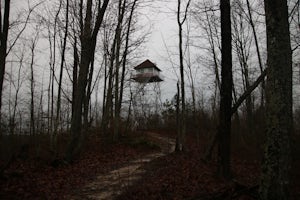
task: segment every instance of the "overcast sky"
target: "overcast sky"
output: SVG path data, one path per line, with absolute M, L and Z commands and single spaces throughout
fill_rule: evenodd
M 148 41 L 146 45 L 146 50 L 144 59 L 149 59 L 156 64 L 162 71 L 163 76 L 165 77 L 163 82 L 161 84 L 162 95 L 162 99 L 171 99 L 176 93 L 176 84 L 179 76 L 178 59 L 179 50 L 178 49 L 178 27 L 176 15 L 177 5 L 177 0 L 173 0 L 171 1 L 154 1 L 150 7 L 145 7 L 141 8 L 146 11 L 143 12 L 146 16 L 144 21 L 143 19 L 141 23 L 147 23 L 152 24 L 151 34 Z M 201 75 L 201 71 L 198 70 L 197 73 L 198 80 L 196 82 L 196 86 L 200 88 L 200 83 L 198 82 L 203 82 L 204 74 Z M 186 80 L 186 84 L 187 88 L 186 90 L 188 98 L 190 93 L 188 87 L 189 83 Z M 199 53 L 195 49 L 190 53 L 194 56 Z

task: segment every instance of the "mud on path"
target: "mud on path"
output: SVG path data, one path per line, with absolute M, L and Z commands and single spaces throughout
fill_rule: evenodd
M 70 199 L 76 200 L 83 199 L 104 200 L 109 199 L 114 199 L 119 195 L 127 188 L 132 185 L 138 180 L 142 178 L 142 176 L 145 172 L 142 167 L 147 163 L 155 159 L 163 156 L 169 153 L 174 151 L 175 147 L 175 139 L 170 138 L 162 136 L 156 133 L 148 132 L 144 134 L 146 134 L 149 139 L 155 143 L 160 146 L 161 151 L 160 152 L 148 154 L 138 159 L 130 161 L 125 165 L 119 168 L 113 170 L 105 174 L 97 175 L 95 179 L 91 182 L 87 184 L 81 189 L 68 198 Z

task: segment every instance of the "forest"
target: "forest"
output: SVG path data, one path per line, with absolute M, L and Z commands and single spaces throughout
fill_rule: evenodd
M 0 0 L 0 199 L 165 199 L 207 200 L 220 199 L 246 199 L 277 200 L 300 199 L 300 0 L 207 0 L 200 1 L 188 0 L 100 0 Z

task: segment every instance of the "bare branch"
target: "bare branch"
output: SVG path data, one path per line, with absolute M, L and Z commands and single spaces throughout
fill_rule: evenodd
M 27 25 L 30 18 L 31 13 L 33 12 L 35 8 L 36 8 L 44 2 L 45 1 L 42 1 L 38 3 L 31 8 L 29 8 L 29 12 L 27 16 L 23 26 L 20 32 L 19 32 L 14 40 L 10 46 L 6 54 L 7 55 L 8 55 L 12 48 L 13 48 L 17 41 L 20 37 L 26 28 Z
M 264 69 L 260 76 L 257 79 L 245 92 L 241 95 L 233 106 L 232 105 L 231 111 L 231 115 L 232 115 L 236 112 L 239 107 L 243 102 L 253 91 L 264 79 L 267 73 L 267 69 L 269 69 L 267 68 L 265 69 Z

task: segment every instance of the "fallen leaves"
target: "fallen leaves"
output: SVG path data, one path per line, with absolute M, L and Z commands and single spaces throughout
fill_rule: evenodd
M 123 200 L 158 199 L 163 200 L 200 199 L 230 199 L 234 197 L 237 199 L 255 199 L 255 193 L 258 187 L 260 172 L 260 161 L 240 155 L 238 151 L 234 151 L 232 155 L 232 169 L 234 177 L 234 181 L 228 182 L 216 176 L 217 166 L 215 161 L 204 163 L 201 159 L 203 155 L 203 143 L 195 143 L 196 139 L 190 138 L 188 151 L 184 153 L 172 153 L 166 156 L 158 158 L 145 165 L 146 175 L 135 184 L 129 187 L 118 199 Z M 0 180 L 0 199 L 68 199 L 70 193 L 79 192 L 83 185 L 90 181 L 95 179 L 97 174 L 103 174 L 127 164 L 131 160 L 142 157 L 153 150 L 136 144 L 147 144 L 143 142 L 137 142 L 125 144 L 121 143 L 112 145 L 96 143 L 90 143 L 89 147 L 77 161 L 71 165 L 63 165 L 56 168 L 32 160 L 16 162 L 7 172 L 8 180 Z M 299 168 L 300 164 L 297 162 L 294 166 L 292 184 L 293 197 L 299 197 Z
M 80 189 L 86 182 L 96 177 L 95 175 L 101 173 L 105 173 L 110 170 L 126 163 L 130 160 L 140 157 L 147 152 L 151 151 L 151 149 L 143 148 L 134 148 L 129 145 L 120 143 L 101 146 L 102 144 L 98 142 L 92 142 L 80 158 L 71 165 L 61 165 L 55 168 L 50 165 L 50 161 L 47 163 L 32 159 L 24 161 L 20 160 L 15 161 L 5 173 L 6 179 L 0 179 L 0 199 L 68 199 L 68 194 Z
M 188 152 L 182 153 L 173 153 L 161 158 L 158 158 L 145 167 L 148 172 L 143 179 L 131 187 L 117 199 L 123 200 L 154 199 L 170 200 L 181 199 L 230 199 L 230 195 L 234 195 L 236 186 L 231 182 L 226 181 L 216 176 L 217 166 L 215 161 L 206 164 L 200 159 L 203 155 L 198 144 L 191 142 L 188 147 L 189 148 Z M 234 158 L 232 163 L 233 165 L 233 170 L 237 181 L 243 180 L 243 184 L 251 185 L 257 183 L 259 172 L 259 165 L 255 162 L 248 162 L 241 161 L 237 158 Z M 242 199 L 247 197 L 240 198 Z

